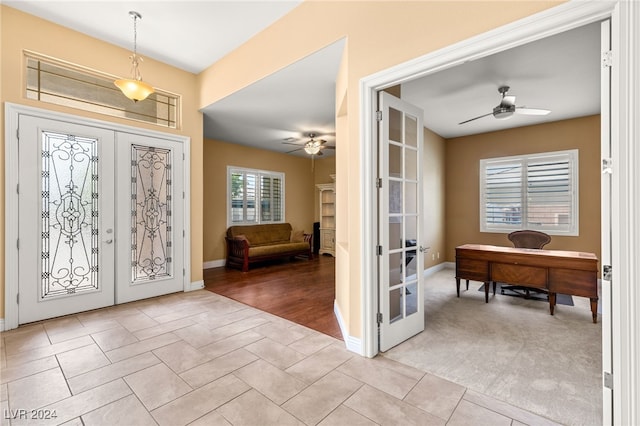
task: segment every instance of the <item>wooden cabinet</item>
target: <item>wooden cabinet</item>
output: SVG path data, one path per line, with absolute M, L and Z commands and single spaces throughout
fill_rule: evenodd
M 316 185 L 319 191 L 319 212 L 320 234 L 320 243 L 319 254 L 329 254 L 335 257 L 335 222 L 336 224 L 335 214 L 336 210 L 335 205 L 335 181 L 332 183 L 320 184 Z M 334 178 L 335 174 L 331 176 Z

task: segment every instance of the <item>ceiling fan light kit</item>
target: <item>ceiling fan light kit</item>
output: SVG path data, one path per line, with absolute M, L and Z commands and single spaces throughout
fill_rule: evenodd
M 515 102 L 515 95 L 508 95 L 509 86 L 500 86 L 497 91 L 503 96 L 501 102 L 498 106 L 494 107 L 491 113 L 481 115 L 459 123 L 459 125 L 467 123 L 487 116 L 492 115 L 497 119 L 502 120 L 510 118 L 515 114 L 530 115 L 546 115 L 550 113 L 550 110 L 536 108 L 516 107 Z
M 304 150 L 307 154 L 311 155 L 313 160 L 313 156 L 323 156 L 323 149 L 335 149 L 335 147 L 326 145 L 327 141 L 323 139 L 314 139 L 318 135 L 314 133 L 308 133 L 309 140 L 303 143 L 301 142 L 289 142 L 295 138 L 289 138 L 285 139 L 282 143 L 290 145 L 295 145 L 299 147 L 290 151 L 286 152 L 287 154 L 301 150 Z

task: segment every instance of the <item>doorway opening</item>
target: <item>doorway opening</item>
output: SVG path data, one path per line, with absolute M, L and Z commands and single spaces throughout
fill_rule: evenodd
M 528 22 L 529 26 L 507 26 L 484 35 L 481 40 L 470 40 L 416 60 L 377 74 L 362 81 L 361 86 L 363 94 L 362 111 L 370 111 L 375 101 L 378 91 L 393 86 L 408 83 L 416 79 L 478 59 L 522 45 L 533 40 L 541 39 L 553 34 L 558 34 L 591 23 L 598 22 L 609 17 L 611 11 L 606 8 L 596 11 L 582 11 L 582 15 L 568 18 L 562 27 L 545 20 L 543 13 L 534 24 Z M 377 325 L 371 318 L 375 318 L 375 308 L 379 304 L 377 286 L 365 286 L 363 288 L 364 301 L 363 308 L 363 344 L 366 356 L 373 356 L 379 352 L 376 339 Z M 375 178 L 376 151 L 367 147 L 376 145 L 370 142 L 364 147 L 363 182 L 371 181 Z M 367 215 L 363 222 L 363 246 L 367 247 L 377 244 L 372 239 L 378 219 L 373 215 Z M 366 256 L 363 266 L 363 283 L 376 282 L 376 260 L 374 256 Z M 370 141 L 375 140 L 375 119 L 362 112 L 362 117 L 364 140 Z M 375 211 L 374 207 L 377 203 L 376 192 L 373 188 L 366 188 L 364 196 L 365 211 Z M 430 321 L 428 307 L 426 313 L 426 322 Z M 599 158 L 600 147 L 599 140 L 596 149 Z M 478 201 L 470 201 L 476 205 Z M 602 391 L 598 387 L 597 394 Z

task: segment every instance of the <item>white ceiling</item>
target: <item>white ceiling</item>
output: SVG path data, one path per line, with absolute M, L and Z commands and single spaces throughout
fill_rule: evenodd
M 600 32 L 596 23 L 430 75 L 402 84 L 402 98 L 425 110 L 425 126 L 447 138 L 600 113 Z M 265 0 L 261 1 L 82 1 L 2 0 L 5 4 L 122 47 L 132 49 L 133 23 L 127 12 L 134 9 L 144 16 L 138 24 L 138 50 L 140 54 L 194 73 L 200 72 L 296 7 L 301 1 Z M 319 134 L 331 144 L 335 139 L 334 110 L 335 79 L 344 44 L 340 41 L 205 108 L 204 137 L 283 152 L 296 147 L 282 143 L 286 139 L 303 140 L 311 132 Z M 510 94 L 516 95 L 516 105 L 553 110 L 548 116 L 514 116 L 507 120 L 497 120 L 490 116 L 462 125 L 457 123 L 490 112 L 500 101 L 498 86 L 510 85 Z

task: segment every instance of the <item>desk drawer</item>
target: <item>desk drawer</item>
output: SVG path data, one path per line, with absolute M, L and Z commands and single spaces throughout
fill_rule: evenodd
M 529 286 L 539 288 L 546 288 L 547 278 L 547 269 L 538 267 L 511 264 L 497 263 L 491 263 L 491 281 L 502 282 L 512 284 Z
M 489 280 L 489 265 L 488 261 L 459 258 L 456 261 L 456 278 L 465 279 L 485 282 Z
M 550 274 L 549 285 L 549 290 L 553 292 L 585 297 L 594 298 L 598 298 L 597 285 L 597 272 L 593 271 L 583 271 L 564 269 L 551 269 L 549 273 Z

